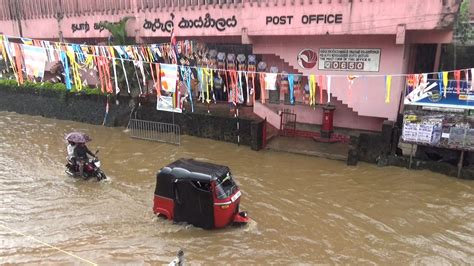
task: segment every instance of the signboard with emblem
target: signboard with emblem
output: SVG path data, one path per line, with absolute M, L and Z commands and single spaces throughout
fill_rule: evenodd
M 320 48 L 319 51 L 319 70 L 347 71 L 370 72 L 379 72 L 381 49 L 351 49 L 329 48 Z

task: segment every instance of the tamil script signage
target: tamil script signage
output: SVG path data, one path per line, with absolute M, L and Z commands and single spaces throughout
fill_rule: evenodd
M 75 23 L 71 24 L 71 29 L 73 33 L 74 33 L 82 31 L 86 33 L 91 29 L 90 24 L 86 21 L 82 23 Z M 107 23 L 111 23 L 107 21 L 100 21 L 102 22 L 97 22 L 93 24 L 93 29 L 97 31 L 101 32 L 105 29 L 104 25 Z M 113 24 L 117 24 L 119 22 L 113 22 Z
M 379 72 L 381 49 L 351 49 L 329 48 L 320 48 L 319 51 L 319 70 L 351 71 L 370 72 Z
M 406 85 L 404 104 L 409 105 L 427 106 L 436 107 L 470 109 L 474 109 L 474 92 L 471 88 L 471 84 L 465 81 L 466 80 L 459 81 L 459 90 L 458 87 L 458 81 L 454 80 L 449 80 L 446 87 L 446 93 L 441 81 L 428 79 L 427 82 L 422 82 L 415 86 Z

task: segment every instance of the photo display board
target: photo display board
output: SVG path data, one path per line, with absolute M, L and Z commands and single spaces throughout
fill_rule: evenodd
M 428 111 L 405 111 L 403 122 L 402 141 L 404 142 L 450 149 L 465 150 L 469 151 L 474 150 L 474 117 L 468 116 L 461 113 L 427 112 Z

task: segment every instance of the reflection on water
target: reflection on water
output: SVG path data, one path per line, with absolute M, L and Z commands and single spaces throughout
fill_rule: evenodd
M 170 262 L 180 248 L 184 249 L 187 262 L 206 264 L 286 264 L 290 263 L 391 264 L 434 264 L 445 263 L 466 264 L 474 261 L 474 182 L 459 180 L 426 171 L 413 171 L 392 167 L 381 168 L 366 164 L 350 167 L 338 161 L 281 153 L 252 151 L 247 147 L 204 139 L 183 136 L 181 146 L 130 139 L 123 128 L 109 128 L 78 123 L 0 112 L 0 221 L 9 227 L 81 257 L 100 264 L 144 264 Z M 208 231 L 155 218 L 152 212 L 152 203 L 157 169 L 181 157 L 194 158 L 229 165 L 243 192 L 241 207 L 255 220 L 246 227 Z M 86 131 L 93 139 L 89 146 L 93 150 L 99 148 L 104 171 L 112 180 L 102 183 L 70 179 L 64 172 L 65 148 L 64 135 L 71 130 Z M 28 264 L 45 263 L 84 263 L 75 258 L 0 227 L 0 263 Z

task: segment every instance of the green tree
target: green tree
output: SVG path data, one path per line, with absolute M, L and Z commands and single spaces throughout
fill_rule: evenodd
M 470 40 L 471 40 L 473 34 L 473 30 L 471 25 L 470 22 L 470 0 L 463 0 L 460 6 L 460 7 L 457 19 L 454 27 L 455 31 L 455 35 L 456 35 L 458 39 L 463 45 Z
M 134 97 L 138 96 L 139 92 L 139 87 L 144 85 L 138 83 L 142 81 L 137 78 L 138 73 L 136 67 L 134 66 L 134 62 L 127 60 L 123 60 L 124 68 L 122 67 L 122 63 L 118 60 L 115 60 L 116 66 L 117 75 L 117 79 L 118 85 L 122 92 L 127 93 L 127 78 L 129 83 L 130 91 L 130 95 Z M 111 35 L 108 41 L 109 45 L 134 45 L 135 43 L 132 39 L 127 37 L 127 33 L 126 29 L 127 21 L 132 17 L 124 17 L 118 22 L 113 23 L 109 22 L 101 22 L 100 26 L 109 31 Z M 110 65 L 111 73 L 114 66 Z M 118 57 L 117 53 L 115 57 Z M 125 71 L 123 70 L 125 67 Z
M 110 32 L 111 36 L 111 38 L 109 38 L 109 44 L 114 45 L 130 45 L 134 43 L 128 38 L 127 37 L 126 27 L 128 20 L 132 18 L 133 17 L 124 17 L 118 22 L 113 23 L 106 21 L 100 23 L 99 25 Z

